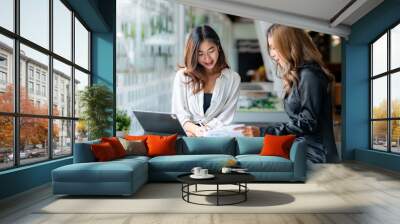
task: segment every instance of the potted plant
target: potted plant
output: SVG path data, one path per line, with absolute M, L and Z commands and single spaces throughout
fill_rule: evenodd
M 124 137 L 128 132 L 130 128 L 131 122 L 131 118 L 127 115 L 126 111 L 117 110 L 116 117 L 116 136 L 119 137 Z
M 88 135 L 89 140 L 97 139 L 106 136 L 110 136 L 110 131 L 112 128 L 113 102 L 113 97 L 112 93 L 108 87 L 102 84 L 96 84 L 87 87 L 79 93 L 79 105 L 82 110 L 81 118 L 84 120 L 87 127 Z

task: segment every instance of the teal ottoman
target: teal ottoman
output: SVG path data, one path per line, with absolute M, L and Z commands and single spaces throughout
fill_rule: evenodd
M 147 157 L 139 157 L 140 158 L 130 157 L 114 161 L 102 162 L 76 163 L 60 167 L 52 171 L 53 187 L 53 193 L 56 194 L 81 195 L 131 195 L 136 192 L 139 188 L 147 182 L 148 178 L 148 168 Z

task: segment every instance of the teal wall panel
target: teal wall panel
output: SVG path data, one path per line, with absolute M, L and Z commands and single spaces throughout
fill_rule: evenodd
M 342 80 L 344 85 L 343 100 L 343 136 L 342 151 L 345 159 L 353 159 L 392 170 L 399 170 L 400 164 L 400 156 L 369 150 L 369 130 L 370 126 L 369 121 L 369 107 L 370 103 L 369 92 L 369 43 L 370 43 L 389 28 L 400 21 L 400 0 L 386 0 L 356 23 L 351 26 L 351 34 L 348 40 L 344 42 L 344 53 L 343 57 L 344 67 L 344 76 Z
M 400 164 L 399 166 L 400 159 L 400 155 L 395 155 L 391 153 L 382 152 L 363 149 L 356 149 L 355 152 L 355 160 L 367 163 L 371 165 L 388 169 L 400 172 Z
M 93 83 L 100 83 L 104 84 L 112 89 L 114 83 L 113 78 L 114 69 L 113 58 L 113 33 L 93 33 L 91 38 L 92 42 L 92 73 L 93 77 L 92 79 Z
M 345 106 L 343 111 L 345 119 L 344 126 L 345 132 L 343 148 L 344 150 L 342 151 L 344 159 L 354 159 L 354 149 L 359 147 L 366 148 L 368 147 L 369 123 L 369 85 L 368 76 L 369 72 L 368 67 L 368 45 L 347 45 L 345 49 L 346 58 L 345 59 L 346 66 L 345 75 L 342 79 L 345 84 L 345 97 L 344 102 Z
M 64 159 L 49 161 L 43 163 L 31 165 L 10 170 L 0 172 L 0 187 L 1 185 L 0 194 L 0 199 L 11 196 L 13 195 L 30 189 L 47 183 L 51 180 L 51 171 L 56 168 L 62 166 L 67 165 L 72 163 L 72 157 L 64 158 Z

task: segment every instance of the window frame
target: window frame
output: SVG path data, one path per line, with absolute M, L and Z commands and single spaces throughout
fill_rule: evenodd
M 52 160 L 73 156 L 75 139 L 75 123 L 80 119 L 75 114 L 75 108 L 71 108 L 71 115 L 61 116 L 53 115 L 53 58 L 71 67 L 71 89 L 72 95 L 71 104 L 74 105 L 76 95 L 73 83 L 75 82 L 75 68 L 89 76 L 89 81 L 88 85 L 92 86 L 91 57 L 91 41 L 92 31 L 79 15 L 73 9 L 65 0 L 59 0 L 67 9 L 71 11 L 71 17 L 69 22 L 71 23 L 71 59 L 68 59 L 54 52 L 53 45 L 54 40 L 53 35 L 54 30 L 53 26 L 54 22 L 53 11 L 53 0 L 47 0 L 49 5 L 49 45 L 48 49 L 27 39 L 20 35 L 20 0 L 13 0 L 13 6 L 14 14 L 13 20 L 14 30 L 12 31 L 0 26 L 0 34 L 13 40 L 13 64 L 11 69 L 14 80 L 14 108 L 13 112 L 0 112 L 0 116 L 11 116 L 13 120 L 13 149 L 14 157 L 13 166 L 0 168 L 0 172 L 25 166 L 41 163 Z M 20 63 L 20 45 L 22 44 L 48 56 L 49 61 L 48 64 L 47 84 L 45 85 L 46 95 L 48 98 L 48 111 L 46 115 L 21 113 L 20 108 Z M 47 145 L 48 155 L 38 162 L 27 163 L 21 164 L 20 151 L 20 118 L 43 118 L 47 119 L 48 125 Z M 60 156 L 53 156 L 53 123 L 59 120 L 71 121 L 71 154 Z M 75 27 L 74 23 L 76 17 L 88 32 L 88 70 L 75 63 Z M 43 71 L 39 71 L 39 79 L 37 80 L 36 74 L 37 70 L 33 67 L 33 79 L 31 79 L 30 70 L 31 66 L 27 64 L 26 82 L 33 81 L 34 85 L 39 82 L 42 89 L 42 81 L 41 76 Z M 38 96 L 42 96 L 41 90 Z M 34 92 L 36 91 L 34 86 Z
M 400 154 L 400 152 L 393 152 L 392 149 L 392 125 L 391 125 L 393 121 L 399 121 L 400 117 L 392 117 L 392 112 L 391 103 L 392 105 L 391 92 L 392 88 L 391 83 L 392 75 L 394 75 L 400 71 L 400 67 L 395 68 L 391 70 L 391 30 L 397 26 L 400 26 L 400 21 L 397 21 L 389 27 L 385 29 L 385 31 L 380 34 L 368 44 L 369 50 L 369 107 L 369 149 L 375 151 L 384 152 L 394 154 Z M 374 91 L 373 82 L 375 79 L 386 77 L 387 95 L 387 103 L 386 107 L 387 113 L 385 118 L 373 118 L 373 89 Z M 387 36 L 387 65 L 385 72 L 374 75 L 373 72 L 373 44 L 386 34 Z M 374 148 L 373 123 L 377 121 L 387 121 L 386 128 L 387 128 L 386 151 L 381 150 Z

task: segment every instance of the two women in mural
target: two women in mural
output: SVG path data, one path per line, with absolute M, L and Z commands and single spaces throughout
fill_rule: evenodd
M 334 139 L 332 113 L 331 93 L 334 77 L 327 69 L 318 50 L 308 34 L 300 29 L 274 24 L 267 31 L 267 43 L 268 53 L 277 65 L 278 73 L 283 81 L 284 108 L 290 119 L 288 122 L 266 127 L 247 126 L 239 128 L 245 136 L 262 136 L 266 134 L 277 135 L 295 134 L 298 140 L 304 140 L 308 146 L 306 155 L 308 160 L 314 163 L 335 162 L 339 160 Z M 175 78 L 172 103 L 172 111 L 177 114 L 180 121 L 187 132 L 193 136 L 202 136 L 205 130 L 229 124 L 233 119 L 239 95 L 240 76 L 229 68 L 219 38 L 214 30 L 208 26 L 201 26 L 194 29 L 190 35 L 185 47 L 184 65 L 177 73 Z

